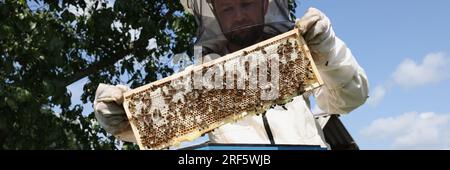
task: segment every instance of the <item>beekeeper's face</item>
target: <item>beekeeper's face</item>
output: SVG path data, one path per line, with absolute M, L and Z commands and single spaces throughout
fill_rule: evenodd
M 229 41 L 244 47 L 254 44 L 261 36 L 263 32 L 264 24 L 264 16 L 267 11 L 268 0 L 214 0 L 213 3 L 215 13 L 218 20 L 222 29 L 222 31 Z

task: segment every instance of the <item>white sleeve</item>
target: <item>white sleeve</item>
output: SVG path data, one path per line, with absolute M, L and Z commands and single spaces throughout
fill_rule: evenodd
M 333 32 L 326 40 L 321 43 L 321 48 L 314 52 L 313 55 L 323 55 L 322 57 L 326 59 L 325 62 L 320 62 L 317 66 L 319 72 L 325 84 L 315 92 L 316 102 L 320 109 L 329 114 L 341 114 L 348 113 L 355 109 L 364 103 L 368 97 L 368 80 L 365 71 L 361 68 L 352 54 L 351 50 L 347 47 L 345 43 L 337 37 L 335 37 Z

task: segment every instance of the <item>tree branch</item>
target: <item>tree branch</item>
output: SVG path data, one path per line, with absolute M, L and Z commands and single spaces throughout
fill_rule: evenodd
M 87 69 L 76 71 L 75 73 L 64 78 L 64 86 L 67 86 L 85 77 L 97 72 L 102 69 L 112 65 L 131 53 L 132 49 L 127 49 L 129 50 L 122 51 L 118 54 L 113 55 L 113 57 L 109 58 L 105 58 L 90 65 Z

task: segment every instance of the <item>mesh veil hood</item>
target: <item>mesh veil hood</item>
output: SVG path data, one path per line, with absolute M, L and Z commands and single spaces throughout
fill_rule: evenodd
M 216 53 L 222 55 L 226 54 L 226 45 L 228 40 L 226 39 L 212 10 L 212 5 L 210 4 L 210 0 L 181 0 L 181 2 L 184 7 L 186 11 L 194 15 L 198 27 L 196 35 L 197 37 L 196 46 L 202 46 L 204 52 L 209 53 Z M 291 18 L 289 14 L 288 4 L 288 0 L 269 0 L 268 10 L 265 16 L 264 23 L 264 34 L 271 36 L 274 36 L 284 32 L 288 31 L 294 27 L 294 23 Z

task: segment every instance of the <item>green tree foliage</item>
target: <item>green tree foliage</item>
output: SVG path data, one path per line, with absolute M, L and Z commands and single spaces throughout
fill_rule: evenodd
M 113 136 L 107 134 L 97 123 L 93 113 L 82 115 L 83 107 L 71 103 L 71 92 L 65 87 L 87 76 L 89 81 L 83 87 L 84 92 L 81 97 L 83 103 L 93 102 L 96 88 L 99 83 L 116 84 L 131 84 L 132 88 L 155 81 L 158 76 L 165 77 L 173 72 L 161 58 L 169 58 L 175 54 L 187 51 L 193 42 L 196 26 L 193 17 L 184 12 L 179 0 L 116 0 L 112 5 L 104 0 L 70 0 L 0 0 L 0 149 L 137 149 L 136 145 L 129 144 L 119 145 Z M 152 38 L 156 41 L 157 48 L 146 48 Z M 138 38 L 130 34 L 130 30 L 141 30 Z M 290 0 L 290 9 L 295 10 L 295 2 Z M 134 67 L 136 62 L 145 63 L 140 67 Z
M 89 77 L 89 82 L 84 85 L 83 103 L 92 102 L 96 88 L 99 83 L 119 84 L 130 83 L 133 88 L 156 80 L 157 76 L 166 76 L 172 72 L 165 63 L 160 62 L 159 57 L 171 55 L 185 51 L 192 44 L 195 26 L 192 16 L 184 14 L 181 4 L 177 1 L 155 0 L 116 0 L 113 6 L 108 6 L 107 2 L 99 0 L 89 4 L 82 0 L 42 0 L 28 1 L 6 0 L 0 2 L 0 142 L 0 147 L 4 149 L 116 149 L 116 141 L 98 126 L 92 113 L 87 116 L 82 116 L 83 107 L 79 105 L 71 106 L 71 93 L 65 87 L 85 77 Z M 129 33 L 130 29 L 140 30 L 140 35 L 135 41 L 131 41 L 133 35 Z M 146 49 L 151 38 L 156 39 L 157 49 Z M 134 61 L 141 62 L 145 60 L 147 64 L 138 68 L 133 66 Z M 73 15 L 76 10 L 85 12 L 80 15 Z M 119 79 L 124 75 L 130 75 L 127 80 Z M 121 27 L 113 27 L 114 23 L 120 23 Z

